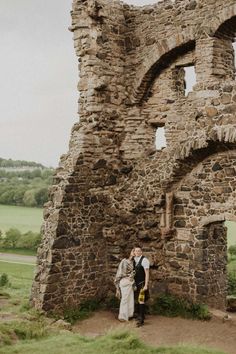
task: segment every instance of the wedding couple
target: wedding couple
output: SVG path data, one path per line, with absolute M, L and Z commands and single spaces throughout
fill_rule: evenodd
M 141 247 L 137 246 L 131 251 L 130 255 L 125 258 L 120 262 L 115 278 L 115 283 L 117 291 L 117 295 L 120 299 L 120 304 L 118 320 L 123 321 L 127 321 L 132 318 L 137 317 L 137 327 L 144 325 L 145 309 L 145 302 L 148 298 L 148 292 L 149 272 L 150 264 L 148 259 L 142 255 L 142 251 Z

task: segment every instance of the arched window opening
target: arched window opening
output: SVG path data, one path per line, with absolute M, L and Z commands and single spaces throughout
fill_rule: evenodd
M 164 127 L 165 126 L 156 128 L 155 140 L 155 144 L 156 150 L 161 150 L 166 147 L 166 142 L 165 131 Z
M 216 32 L 214 36 L 213 55 L 213 74 L 220 79 L 234 79 L 235 75 L 235 51 L 236 45 L 235 47 L 236 27 L 236 16 L 233 16 L 220 25 Z
M 176 92 L 178 96 L 184 96 L 184 76 L 185 76 L 183 67 L 188 66 L 192 64 L 194 60 L 190 60 L 188 63 L 178 64 L 173 68 L 174 64 L 179 61 L 179 59 L 188 54 L 194 54 L 195 50 L 195 41 L 192 40 L 172 49 L 167 52 L 158 59 L 150 68 L 146 73 L 142 79 L 140 85 L 136 88 L 135 92 L 136 100 L 140 106 L 149 99 L 152 94 L 152 88 L 156 80 L 164 71 L 170 67 L 172 68 L 172 78 L 173 84 L 172 89 Z
M 236 307 L 232 306 L 233 301 L 236 302 L 236 222 L 231 221 L 227 221 L 226 220 L 225 225 L 227 228 L 227 277 L 228 289 L 227 304 L 228 310 L 235 312 L 236 312 Z
M 195 67 L 193 64 L 192 66 L 184 67 L 185 75 L 185 79 L 184 77 L 185 83 L 185 96 L 187 96 L 189 92 L 192 92 L 193 90 L 193 88 L 196 83 L 196 76 Z

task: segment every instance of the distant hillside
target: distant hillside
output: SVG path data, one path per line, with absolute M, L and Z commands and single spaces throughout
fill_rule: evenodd
M 48 188 L 52 183 L 52 178 L 54 170 L 50 168 L 47 168 L 41 164 L 35 162 L 29 161 L 6 159 L 0 158 L 0 204 L 34 207 L 42 207 L 44 203 L 48 200 Z
M 35 162 L 22 160 L 16 160 L 0 158 L 0 168 L 22 168 L 26 169 L 27 167 L 32 168 L 40 168 L 42 169 L 47 168 L 41 164 Z

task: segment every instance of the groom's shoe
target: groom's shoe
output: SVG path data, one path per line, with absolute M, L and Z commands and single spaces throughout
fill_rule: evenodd
M 136 327 L 140 327 L 144 325 L 144 321 L 140 320 L 138 320 L 136 324 Z

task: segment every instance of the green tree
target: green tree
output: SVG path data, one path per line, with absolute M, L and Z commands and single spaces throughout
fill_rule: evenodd
M 35 191 L 33 190 L 27 190 L 24 195 L 23 200 L 24 205 L 30 207 L 34 207 L 38 204 L 37 203 L 35 199 Z
M 16 248 L 17 243 L 18 243 L 21 236 L 21 232 L 18 229 L 14 228 L 10 228 L 6 233 L 3 243 L 3 247 L 12 248 Z
M 0 204 L 4 204 L 9 205 L 14 204 L 14 190 L 11 189 L 11 188 L 7 188 L 9 189 L 7 190 L 0 195 Z
M 29 231 L 21 235 L 17 242 L 16 247 L 18 248 L 22 248 L 27 249 L 36 250 L 41 240 L 41 236 L 40 233 L 35 233 L 31 231 Z
M 35 195 L 35 199 L 37 203 L 37 206 L 42 207 L 48 200 L 48 189 L 46 188 L 42 188 L 37 191 L 36 191 Z
M 25 187 L 21 187 L 21 185 L 15 192 L 14 197 L 14 201 L 16 205 L 22 205 L 25 192 L 26 192 L 26 188 Z
M 41 177 L 41 169 L 36 169 L 32 171 L 32 176 L 33 178 L 37 177 Z
M 231 245 L 228 249 L 228 251 L 231 257 L 234 256 L 236 256 L 236 245 Z

